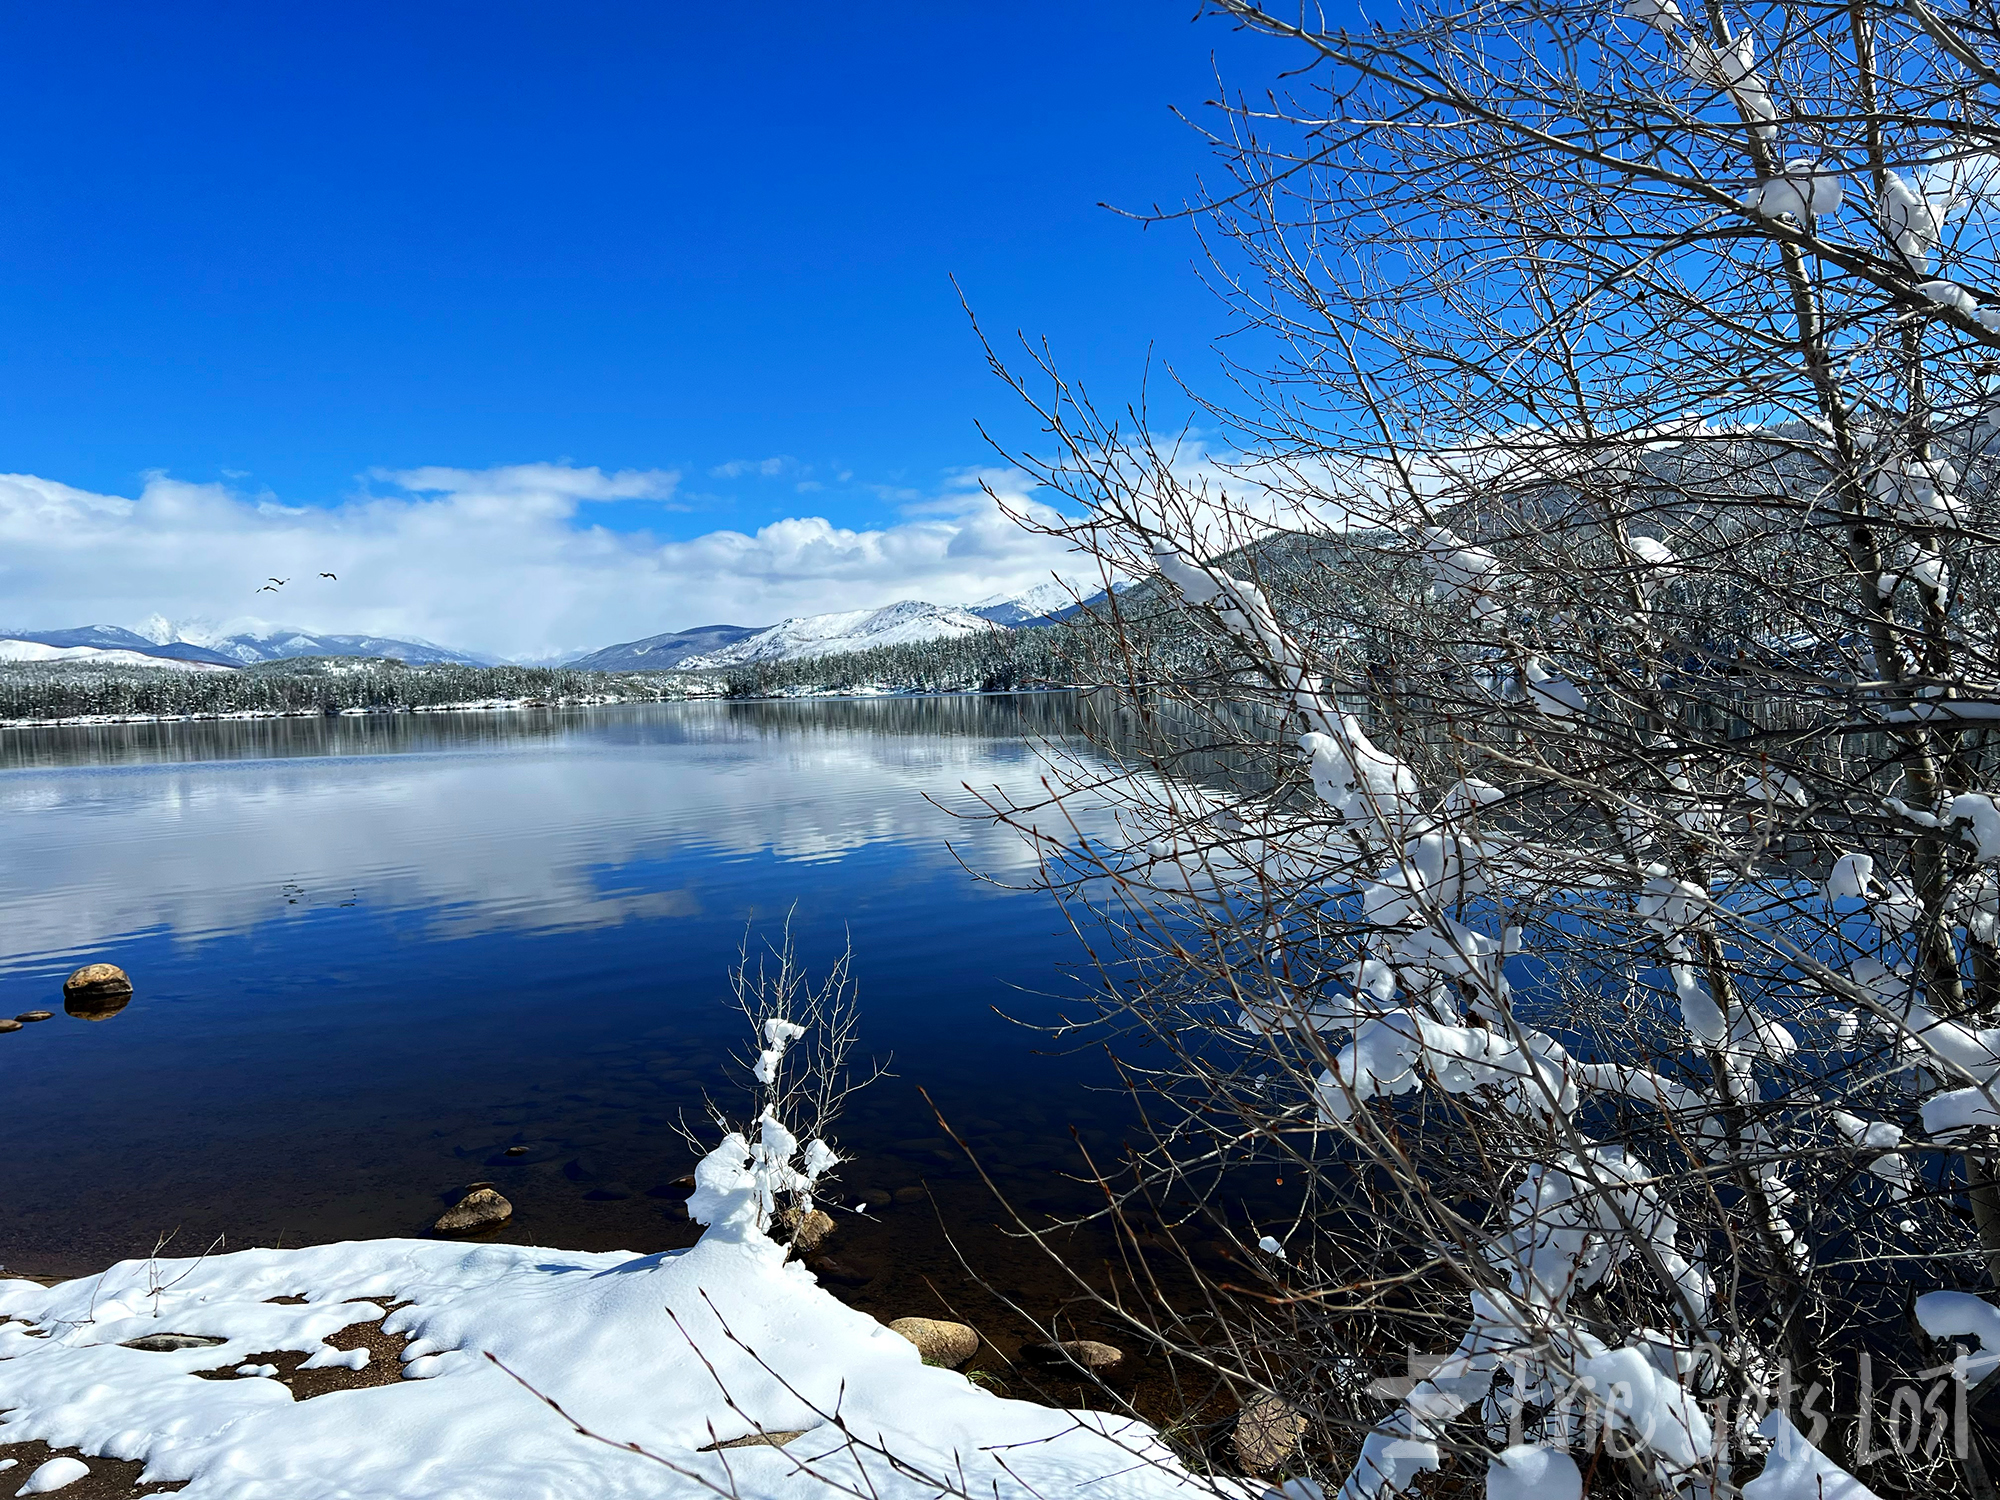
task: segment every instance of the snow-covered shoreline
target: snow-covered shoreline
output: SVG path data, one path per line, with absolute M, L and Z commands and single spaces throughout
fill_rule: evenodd
M 143 1461 L 142 1483 L 187 1482 L 186 1500 L 309 1500 L 360 1495 L 495 1500 L 596 1500 L 705 1494 L 806 1499 L 834 1487 L 891 1500 L 960 1496 L 1118 1500 L 1254 1500 L 1264 1486 L 1192 1475 L 1143 1422 L 998 1397 L 951 1370 L 925 1365 L 915 1345 L 837 1300 L 758 1227 L 752 1173 L 714 1176 L 707 1231 L 694 1248 L 644 1256 L 418 1240 L 384 1240 L 175 1260 L 135 1260 L 54 1287 L 0 1278 L 0 1445 L 37 1441 L 84 1457 Z M 379 1321 L 383 1334 L 403 1337 L 401 1379 L 298 1398 L 268 1358 L 288 1350 L 310 1356 L 299 1368 L 366 1367 L 370 1353 L 328 1343 L 343 1331 Z M 781 1435 L 783 1445 L 718 1446 L 762 1433 Z
M 689 702 L 731 701 L 740 703 L 868 698 L 925 698 L 1004 697 L 1077 691 L 1069 686 L 1038 686 L 989 691 L 980 689 L 942 691 L 875 685 L 820 689 L 791 689 L 753 696 L 731 697 L 722 689 L 655 698 L 612 695 L 596 695 L 555 701 L 531 698 L 478 700 L 447 704 L 401 705 L 342 709 L 332 713 L 317 709 L 253 710 L 184 714 L 118 714 L 0 719 L 0 730 L 64 727 L 96 727 L 134 724 L 227 722 L 284 719 L 357 718 L 422 714 L 559 710 Z

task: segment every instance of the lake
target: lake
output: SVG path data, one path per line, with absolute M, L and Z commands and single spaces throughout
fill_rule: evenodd
M 55 1018 L 0 1037 L 0 1129 L 8 1160 L 0 1259 L 19 1271 L 72 1274 L 146 1252 L 170 1233 L 173 1253 L 419 1233 L 474 1180 L 492 1180 L 516 1205 L 503 1239 L 569 1248 L 652 1250 L 692 1238 L 672 1184 L 697 1158 L 679 1123 L 713 1143 L 703 1090 L 741 1108 L 724 1063 L 749 1040 L 726 983 L 740 943 L 774 938 L 789 911 L 800 953 L 817 972 L 851 935 L 862 1010 L 861 1056 L 892 1057 L 895 1075 L 856 1099 L 839 1137 L 856 1158 L 838 1195 L 891 1197 L 879 1220 L 922 1213 L 895 1191 L 928 1182 L 938 1204 L 991 1202 L 917 1092 L 921 1085 L 1025 1206 L 1053 1206 L 1069 1191 L 1053 1168 L 1076 1161 L 1069 1126 L 1113 1151 L 1129 1113 L 1092 1053 L 1046 1056 L 1047 1038 L 1000 1014 L 1044 1021 L 1091 990 L 1076 937 L 1051 899 L 1027 889 L 1033 856 L 1016 834 L 950 816 L 973 805 L 964 785 L 1033 788 L 1043 740 L 1073 734 L 1067 696 L 1015 697 L 740 703 L 9 730 L 0 743 L 0 1015 L 50 1008 Z M 100 1022 L 64 1015 L 59 984 L 72 967 L 100 959 L 128 969 L 137 990 L 128 1008 Z M 843 1253 L 889 1255 L 885 1229 L 843 1228 Z

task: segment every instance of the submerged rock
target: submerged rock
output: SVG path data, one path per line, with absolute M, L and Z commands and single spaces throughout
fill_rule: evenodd
M 1124 1359 L 1123 1351 L 1101 1341 L 1082 1339 L 1032 1344 L 1022 1347 L 1023 1358 L 1042 1364 L 1079 1366 L 1093 1373 L 1102 1373 L 1118 1366 Z
M 976 1331 L 968 1325 L 959 1322 L 918 1317 L 904 1317 L 888 1323 L 889 1329 L 915 1345 L 927 1363 L 956 1369 L 977 1354 L 980 1340 Z
M 0 1033 L 22 1030 L 23 1026 L 19 1020 L 7 1019 L 0 1019 Z
M 1263 1474 L 1275 1468 L 1292 1456 L 1307 1428 L 1307 1419 L 1279 1395 L 1264 1393 L 1253 1398 L 1240 1409 L 1232 1436 L 1232 1445 L 1243 1471 L 1249 1474 Z
M 439 1217 L 433 1226 L 436 1232 L 447 1235 L 469 1234 L 500 1226 L 511 1218 L 512 1204 L 490 1186 L 479 1186 L 470 1191 L 452 1208 Z
M 874 1279 L 874 1273 L 854 1266 L 827 1255 L 817 1255 L 806 1260 L 805 1265 L 822 1281 L 852 1287 L 864 1286 Z
M 30 1023 L 42 1021 L 52 1018 L 53 1012 L 46 1010 L 31 1010 L 20 1014 L 13 1019 L 23 1023 Z

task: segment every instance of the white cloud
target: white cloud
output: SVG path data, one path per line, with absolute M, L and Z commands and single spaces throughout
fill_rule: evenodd
M 602 501 L 672 501 L 679 476 L 669 471 L 603 471 L 563 464 L 532 464 L 477 470 L 432 467 L 374 475 L 391 493 L 363 493 L 333 507 L 300 507 L 226 488 L 151 476 L 135 499 L 96 494 L 35 476 L 0 474 L 0 627 L 49 628 L 95 623 L 135 626 L 148 617 L 230 619 L 248 614 L 306 629 L 428 637 L 461 648 L 529 659 L 706 623 L 767 624 L 785 616 L 883 605 L 908 597 L 952 604 L 1025 588 L 1077 565 L 1059 543 L 1022 531 L 973 485 L 983 476 L 1017 508 L 1034 508 L 1019 474 L 966 475 L 919 512 L 873 529 L 849 529 L 813 515 L 787 518 L 750 533 L 719 531 L 672 543 L 591 523 L 587 506 Z M 293 580 L 279 593 L 256 593 L 269 575 Z

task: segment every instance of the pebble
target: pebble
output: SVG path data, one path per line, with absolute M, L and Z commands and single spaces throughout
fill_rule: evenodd
M 889 1322 L 888 1328 L 915 1345 L 926 1363 L 956 1369 L 977 1353 L 980 1341 L 976 1331 L 968 1325 L 959 1322 L 918 1317 L 905 1317 Z
M 894 1191 L 893 1198 L 896 1203 L 911 1204 L 923 1201 L 928 1196 L 925 1188 L 918 1186 L 905 1186 Z
M 1096 1374 L 1112 1369 L 1123 1361 L 1123 1351 L 1100 1341 L 1084 1339 L 1032 1344 L 1023 1347 L 1022 1354 L 1027 1359 L 1050 1365 L 1079 1365 Z
M 512 1216 L 512 1204 L 488 1185 L 470 1190 L 454 1207 L 446 1211 L 434 1224 L 436 1233 L 448 1235 L 474 1233 L 504 1224 Z
M 530 1149 L 527 1145 L 516 1145 L 507 1147 L 503 1154 L 510 1157 L 515 1157 L 527 1154 Z
M 1279 1395 L 1264 1393 L 1250 1399 L 1239 1412 L 1232 1435 L 1232 1445 L 1243 1471 L 1249 1474 L 1262 1474 L 1278 1467 L 1295 1452 L 1308 1425 L 1307 1419 Z
M 0 1033 L 15 1031 L 23 1029 L 22 1023 L 17 1020 L 0 1020 Z
M 42 1021 L 52 1018 L 53 1012 L 46 1010 L 31 1010 L 18 1015 L 15 1019 L 23 1023 L 30 1023 Z

